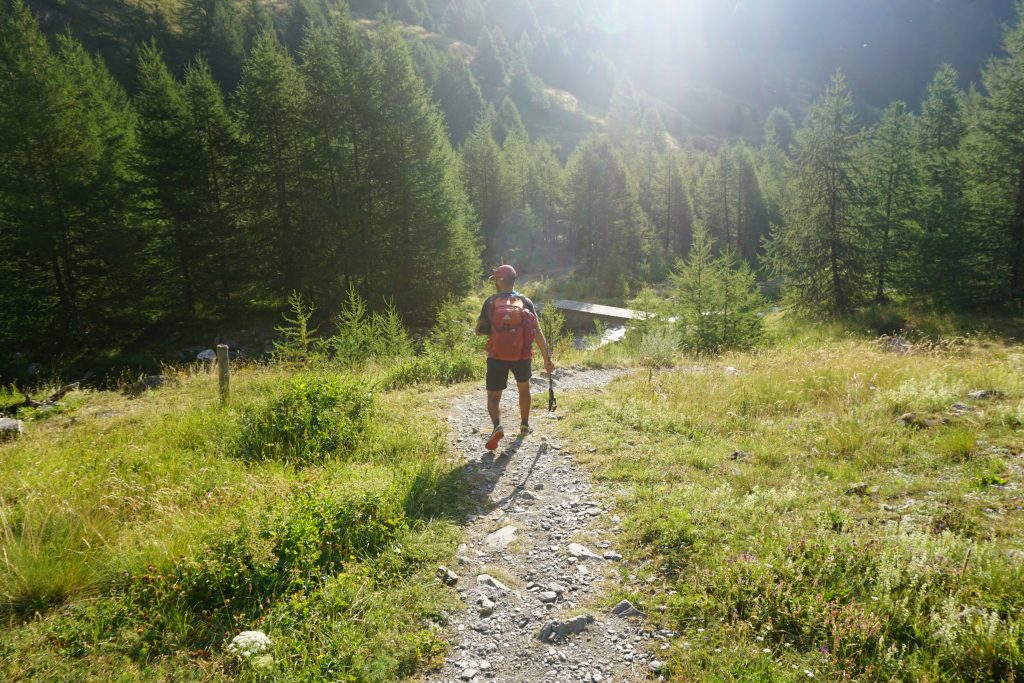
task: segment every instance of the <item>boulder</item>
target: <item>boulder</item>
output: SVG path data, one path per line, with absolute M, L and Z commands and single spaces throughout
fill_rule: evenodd
M 629 600 L 622 600 L 612 608 L 612 614 L 622 617 L 645 617 L 644 613 L 635 608 Z
M 593 615 L 588 614 L 578 616 L 572 619 L 564 621 L 553 620 L 544 625 L 539 633 L 538 638 L 543 642 L 549 643 L 558 642 L 566 639 L 570 635 L 576 635 L 582 633 L 590 624 L 594 623 L 595 619 Z
M 23 421 L 9 418 L 0 418 L 0 442 L 16 439 L 25 433 L 24 425 Z

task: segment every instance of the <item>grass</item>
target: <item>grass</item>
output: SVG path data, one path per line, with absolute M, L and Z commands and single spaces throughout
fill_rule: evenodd
M 725 356 L 673 371 L 639 372 L 597 396 L 564 398 L 569 417 L 561 425 L 579 457 L 616 495 L 631 554 L 643 570 L 624 571 L 620 590 L 676 635 L 665 652 L 672 680 L 752 680 L 981 681 L 1013 680 L 1024 674 L 1024 580 L 1021 476 L 1024 471 L 1024 351 L 985 337 L 931 342 L 907 354 L 889 352 L 882 343 L 810 331 L 795 335 L 775 349 Z M 931 419 L 930 426 L 907 425 L 899 417 L 908 411 Z M 998 398 L 971 400 L 966 395 L 974 389 L 997 389 Z M 593 454 L 584 445 L 602 444 Z
M 302 680 L 391 681 L 404 678 L 438 660 L 446 648 L 437 628 L 455 597 L 432 578 L 438 564 L 450 560 L 460 535 L 453 521 L 464 517 L 461 483 L 448 459 L 443 429 L 427 393 L 414 389 L 374 392 L 390 371 L 386 365 L 353 369 L 324 367 L 298 373 L 286 367 L 244 366 L 233 374 L 231 404 L 219 405 L 215 374 L 182 372 L 170 386 L 137 398 L 101 391 L 73 394 L 60 411 L 27 416 L 28 436 L 0 447 L 0 654 L 0 676 L 6 680 Z M 273 652 L 257 664 L 231 655 L 225 647 L 237 631 L 260 628 L 272 636 Z

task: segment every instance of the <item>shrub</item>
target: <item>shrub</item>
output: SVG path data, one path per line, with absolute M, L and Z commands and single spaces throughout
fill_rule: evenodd
M 241 457 L 253 460 L 276 459 L 300 465 L 320 463 L 330 458 L 351 453 L 368 424 L 375 404 L 374 398 L 364 385 L 333 375 L 302 374 L 294 378 L 283 392 L 251 407 L 244 413 L 239 435 L 234 450 Z
M 194 556 L 178 559 L 168 571 L 159 573 L 153 567 L 149 573 L 129 577 L 126 595 L 139 606 L 151 649 L 161 650 L 168 646 L 165 630 L 172 626 L 175 615 L 186 620 L 202 613 L 205 626 L 188 631 L 189 646 L 214 644 L 225 634 L 249 627 L 253 619 L 277 597 L 318 586 L 347 562 L 361 561 L 377 555 L 409 530 L 399 499 L 382 491 L 355 493 L 318 486 L 302 492 L 280 507 L 258 518 L 246 520 L 237 529 Z
M 383 383 L 384 389 L 393 389 L 422 383 L 437 383 L 447 385 L 468 380 L 475 376 L 479 376 L 483 371 L 482 358 L 479 353 L 462 349 L 453 349 L 446 354 L 439 349 L 431 347 L 422 354 L 398 364 L 389 371 Z
M 384 389 L 393 389 L 411 385 L 427 383 L 451 384 L 467 380 L 483 373 L 483 358 L 482 351 L 473 334 L 473 322 L 467 319 L 469 312 L 453 299 L 448 299 L 440 307 L 435 324 L 419 355 L 403 360 L 389 370 L 383 382 Z
M 368 312 L 367 304 L 351 286 L 347 298 L 335 320 L 337 333 L 323 341 L 324 350 L 332 358 L 345 364 L 357 363 L 373 358 L 391 358 L 411 355 L 413 350 L 411 341 L 393 302 L 388 302 L 383 312 Z
M 677 315 L 679 331 L 684 347 L 697 353 L 715 353 L 730 349 L 746 349 L 755 346 L 763 336 L 763 324 L 759 314 L 764 306 L 764 300 L 757 288 L 754 273 L 729 250 L 717 258 L 712 255 L 713 241 L 702 228 L 694 232 L 693 246 L 686 260 L 678 267 L 678 273 L 673 275 L 679 307 Z

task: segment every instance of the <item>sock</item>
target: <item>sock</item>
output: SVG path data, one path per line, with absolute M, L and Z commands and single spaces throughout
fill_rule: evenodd
M 492 420 L 493 424 L 493 426 L 496 430 L 501 424 L 500 419 L 496 419 L 498 420 Z

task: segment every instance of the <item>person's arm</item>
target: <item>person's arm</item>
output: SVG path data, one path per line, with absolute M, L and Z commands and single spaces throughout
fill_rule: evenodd
M 480 313 L 475 330 L 475 334 L 479 336 L 484 335 L 490 335 L 490 323 L 488 313 L 488 305 L 491 299 L 489 298 L 485 300 Z
M 555 367 L 551 360 L 550 352 L 547 346 L 546 338 L 544 337 L 543 332 L 538 324 L 534 340 L 542 354 L 544 359 L 545 369 L 549 375 L 553 373 Z

